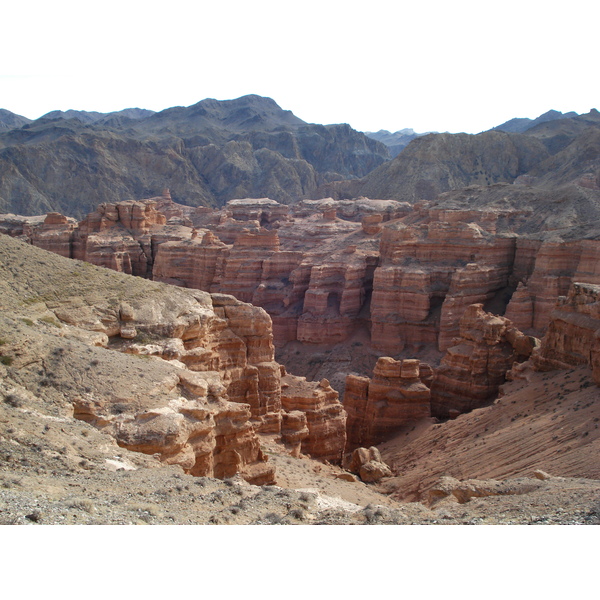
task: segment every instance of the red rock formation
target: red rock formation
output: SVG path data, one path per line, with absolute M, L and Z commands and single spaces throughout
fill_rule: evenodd
M 275 483 L 275 468 L 270 465 L 260 449 L 260 444 L 250 421 L 249 406 L 225 401 L 207 403 L 205 386 L 205 396 L 190 401 L 182 397 L 170 401 L 166 406 L 152 408 L 136 413 L 121 405 L 120 414 L 114 414 L 112 404 L 89 398 L 81 398 L 76 402 L 74 416 L 109 432 L 120 445 L 130 450 L 160 456 L 161 461 L 167 464 L 176 464 L 192 475 L 226 478 L 239 473 L 246 480 L 257 485 Z
M 448 350 L 435 374 L 431 389 L 431 410 L 433 416 L 445 418 L 453 417 L 484 405 L 497 395 L 499 387 L 506 379 L 506 373 L 513 365 L 515 361 L 522 362 L 530 356 L 537 343 L 536 339 L 525 335 L 516 329 L 508 319 L 485 312 L 482 304 L 474 304 L 467 308 L 460 320 L 460 338 Z
M 537 336 L 543 335 L 550 320 L 550 315 L 559 296 L 566 296 L 571 285 L 574 281 L 596 284 L 600 284 L 600 267 L 598 267 L 600 256 L 600 244 L 594 240 L 579 240 L 571 242 L 553 241 L 538 243 L 534 262 L 530 257 L 528 268 L 521 271 L 520 278 L 521 284 L 507 307 L 507 317 L 511 318 L 519 328 Z M 520 240 L 517 247 L 517 257 L 522 246 L 527 252 L 533 243 L 526 244 Z
M 290 412 L 283 412 L 282 419 L 282 428 L 281 433 L 283 442 L 289 450 L 291 455 L 295 457 L 300 457 L 302 443 L 310 434 L 307 422 L 307 418 L 305 413 L 301 411 L 292 411 Z
M 377 349 L 394 354 L 400 353 L 408 342 L 413 347 L 438 342 L 440 349 L 445 349 L 456 332 L 456 322 L 466 307 L 474 301 L 484 302 L 490 299 L 501 289 L 507 286 L 514 253 L 515 239 L 508 237 L 495 237 L 476 224 L 457 221 L 449 223 L 432 221 L 421 225 L 408 225 L 397 220 L 384 227 L 381 242 L 381 265 L 375 273 L 372 307 L 372 342 Z
M 68 258 L 72 258 L 72 243 L 77 223 L 75 219 L 64 216 L 59 213 L 51 212 L 45 216 L 26 217 L 8 214 L 0 216 L 0 232 L 13 237 L 17 237 L 35 246 Z
M 335 343 L 344 340 L 356 326 L 356 321 L 369 293 L 368 285 L 378 258 L 363 254 L 353 253 L 331 257 L 327 264 L 315 265 L 310 268 L 308 287 L 304 295 L 303 314 L 298 320 L 297 340 L 315 343 Z
M 196 233 L 189 239 L 164 242 L 158 246 L 153 264 L 152 275 L 153 280 L 180 286 L 209 291 L 214 287 L 217 272 L 222 271 L 222 265 L 229 252 L 229 247 L 223 243 L 211 232 L 204 230 L 192 230 Z
M 595 382 L 600 386 L 600 285 L 573 283 L 570 288 L 567 296 L 559 298 L 557 303 L 551 314 L 547 332 L 541 343 L 539 350 L 532 355 L 532 362 L 535 368 L 542 371 L 571 368 L 578 365 L 586 364 L 591 366 Z
M 73 242 L 73 257 L 90 263 L 137 276 L 147 277 L 152 268 L 152 241 L 150 233 L 153 228 L 163 228 L 167 222 L 166 216 L 158 211 L 154 199 L 144 201 L 125 201 L 113 204 L 101 204 L 95 212 L 90 214 L 80 223 Z
M 405 424 L 421 418 L 430 416 L 430 390 L 421 378 L 422 374 L 429 377 L 431 369 L 417 360 L 412 359 L 397 361 L 389 357 L 379 358 L 375 367 L 372 379 L 355 375 L 347 375 L 344 399 L 344 406 L 348 414 L 348 439 L 347 446 L 349 450 L 362 446 L 368 446 L 380 443 L 389 437 L 393 431 Z
M 239 233 L 224 265 L 218 288 L 220 292 L 230 294 L 243 301 L 250 302 L 262 280 L 264 260 L 279 251 L 279 239 L 276 231 L 262 228 L 256 233 L 245 230 Z
M 268 198 L 256 199 L 238 199 L 227 201 L 227 209 L 233 219 L 237 221 L 257 221 L 260 226 L 276 226 L 290 219 L 289 214 L 290 210 L 288 206 Z
M 99 265 L 169 283 L 214 292 L 225 292 L 266 309 L 271 316 L 277 345 L 297 340 L 307 343 L 332 344 L 345 340 L 359 324 L 370 328 L 372 347 L 394 356 L 406 351 L 416 354 L 427 346 L 447 350 L 459 332 L 458 321 L 469 305 L 482 302 L 489 311 L 508 316 L 519 329 L 539 337 L 544 332 L 557 297 L 566 294 L 572 281 L 600 283 L 600 243 L 595 240 L 562 241 L 559 237 L 544 241 L 504 233 L 508 223 L 522 223 L 531 218 L 530 209 L 447 209 L 423 202 L 413 207 L 392 201 L 360 199 L 355 201 L 307 200 L 290 208 L 268 199 L 231 200 L 224 210 L 188 209 L 175 204 L 166 191 L 161 198 L 102 205 L 74 230 L 58 214 L 47 217 L 44 224 L 29 217 L 18 223 L 9 216 L 0 222 L 0 230 L 27 237 L 31 243 Z M 195 228 L 185 226 L 189 217 Z
M 301 377 L 285 374 L 281 379 L 281 400 L 283 408 L 289 413 L 300 411 L 306 415 L 306 422 L 309 433 L 302 441 L 301 446 L 302 452 L 312 457 L 336 463 L 342 462 L 344 449 L 346 442 L 346 412 L 339 401 L 337 392 L 331 388 L 327 379 L 320 382 L 310 382 Z
M 362 218 L 361 222 L 362 230 L 365 234 L 370 235 L 374 235 L 379 233 L 383 230 L 381 224 L 383 220 L 383 216 L 380 214 L 376 214 L 372 215 L 366 215 Z
M 68 258 L 72 258 L 72 249 L 73 233 L 77 225 L 75 220 L 62 215 L 59 213 L 48 213 L 41 227 L 36 227 L 31 229 L 29 234 L 31 239 L 31 243 L 35 246 Z

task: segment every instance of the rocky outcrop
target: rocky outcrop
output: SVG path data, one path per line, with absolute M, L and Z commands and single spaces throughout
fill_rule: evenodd
M 344 446 L 346 415 L 336 393 L 325 380 L 318 384 L 287 375 L 285 404 L 282 400 L 282 366 L 275 362 L 271 320 L 263 309 L 246 304 L 228 295 L 181 289 L 97 268 L 78 261 L 70 261 L 3 236 L 0 240 L 0 270 L 5 287 L 4 308 L 18 311 L 24 305 L 33 306 L 57 340 L 64 338 L 98 348 L 98 357 L 84 367 L 72 358 L 63 346 L 52 353 L 55 374 L 47 381 L 73 379 L 73 372 L 78 372 L 72 398 L 76 416 L 112 434 L 121 446 L 160 457 L 163 462 L 179 465 L 193 475 L 228 477 L 238 473 L 253 483 L 274 483 L 274 470 L 261 450 L 258 434 L 271 434 L 285 442 L 293 453 L 304 452 L 325 460 L 340 462 Z M 6 248 L 22 257 L 23 264 L 13 277 L 11 264 L 4 255 Z M 52 268 L 53 278 L 39 276 L 48 263 Z M 46 344 L 48 353 L 58 343 Z M 115 363 L 125 370 L 114 373 Z
M 465 308 L 474 302 L 486 302 L 507 286 L 514 256 L 515 239 L 511 237 L 495 237 L 475 222 L 453 221 L 435 221 L 427 214 L 428 223 L 412 225 L 397 221 L 385 227 L 382 235 L 380 265 L 375 271 L 373 297 L 371 307 L 373 345 L 382 351 L 394 354 L 401 352 L 407 344 L 417 350 L 419 346 L 436 344 L 444 351 L 457 332 L 457 322 Z M 438 213 L 432 218 L 441 218 Z
M 45 216 L 27 217 L 9 214 L 0 216 L 0 233 L 16 237 L 33 245 L 68 258 L 72 258 L 72 249 L 74 233 L 77 227 L 77 220 L 51 211 Z
M 373 272 L 377 262 L 377 254 L 370 245 L 366 252 L 357 244 L 337 244 L 332 252 L 327 252 L 327 245 L 345 236 L 360 232 L 361 224 L 356 221 L 346 221 L 335 216 L 338 203 L 309 201 L 298 209 L 303 217 L 288 218 L 288 208 L 272 201 L 247 199 L 231 201 L 218 225 L 213 225 L 216 235 L 204 229 L 197 230 L 195 239 L 167 242 L 158 246 L 153 271 L 153 279 L 165 282 L 234 295 L 238 298 L 265 308 L 273 319 L 275 338 L 279 344 L 298 339 L 312 343 L 340 341 L 346 338 L 355 326 L 356 321 L 371 292 Z M 360 221 L 364 212 L 374 208 L 367 200 L 363 200 L 364 211 L 354 211 L 351 216 Z M 380 224 L 383 218 L 382 213 L 367 214 Z M 206 225 L 208 221 L 204 213 L 198 224 Z M 391 209 L 395 204 L 388 202 L 382 208 Z M 333 217 L 325 216 L 329 209 Z M 224 244 L 219 238 L 233 243 Z M 365 235 L 376 236 L 377 231 Z
M 335 463 L 341 463 L 346 443 L 346 412 L 339 401 L 337 392 L 332 389 L 328 381 L 312 382 L 308 381 L 304 378 L 285 373 L 281 379 L 281 404 L 287 413 L 293 413 L 298 410 L 306 415 L 306 425 L 309 433 L 301 442 L 302 453 L 324 460 Z
M 298 341 L 308 344 L 341 344 L 360 328 L 368 328 L 373 349 L 392 356 L 416 355 L 425 348 L 448 349 L 459 334 L 459 319 L 470 304 L 482 303 L 487 311 L 510 318 L 519 330 L 537 337 L 543 335 L 557 297 L 566 294 L 572 281 L 599 283 L 598 259 L 600 244 L 594 239 L 574 239 L 551 231 L 573 231 L 574 211 L 594 217 L 593 190 L 550 199 L 551 209 L 538 214 L 539 192 L 502 185 L 448 192 L 436 202 L 422 202 L 410 207 L 407 203 L 361 198 L 355 201 L 307 200 L 292 208 L 266 198 L 232 200 L 222 211 L 196 210 L 174 203 L 167 189 L 159 198 L 102 205 L 77 226 L 56 213 L 44 218 L 5 216 L 0 222 L 0 230 L 61 254 L 158 281 L 216 293 L 227 293 L 266 309 L 272 319 L 276 346 Z M 476 205 L 482 196 L 487 205 Z
M 369 287 L 378 257 L 353 252 L 348 254 L 330 258 L 328 264 L 311 266 L 307 289 L 304 294 L 303 312 L 298 321 L 297 340 L 314 343 L 334 343 L 345 340 L 356 325 L 356 321 L 369 293 Z
M 302 443 L 310 434 L 310 430 L 308 429 L 306 413 L 298 410 L 288 412 L 284 412 L 282 416 L 282 427 L 281 431 L 282 441 L 288 449 L 292 457 L 299 457 L 301 454 Z
M 431 411 L 433 416 L 444 418 L 453 417 L 484 405 L 497 395 L 499 387 L 506 379 L 506 374 L 515 362 L 522 362 L 528 359 L 539 342 L 536 338 L 525 335 L 513 326 L 508 319 L 485 312 L 482 304 L 474 304 L 467 308 L 460 320 L 460 336 L 448 350 L 435 374 L 431 389 Z
M 567 295 L 571 285 L 574 281 L 595 284 L 600 284 L 600 270 L 598 266 L 600 255 L 600 244 L 593 240 L 563 241 L 547 241 L 533 245 L 538 248 L 534 261 L 530 261 L 530 275 L 524 278 L 515 295 L 511 300 L 507 308 L 507 317 L 511 318 L 522 329 L 538 336 L 544 335 L 550 319 L 550 315 L 559 297 Z M 525 248 L 532 247 L 529 243 Z
M 95 212 L 89 214 L 80 224 L 73 243 L 73 258 L 129 274 L 146 277 L 151 273 L 153 257 L 151 231 L 155 228 L 163 228 L 167 223 L 167 216 L 157 210 L 157 199 L 149 199 L 145 201 L 127 201 L 100 205 Z
M 75 220 L 64 216 L 59 213 L 48 213 L 43 223 L 40 227 L 31 228 L 31 230 L 24 233 L 30 237 L 33 245 L 40 248 L 68 258 L 72 258 L 72 245 L 74 234 L 77 224 Z
M 574 366 L 588 364 L 592 369 L 593 377 L 595 382 L 600 386 L 600 285 L 573 283 L 570 288 L 567 297 L 560 297 L 550 316 L 550 321 L 547 332 L 541 343 L 539 351 L 533 354 L 532 361 L 535 368 L 542 371 L 571 368 Z
M 117 441 L 119 445 L 129 450 L 159 456 L 161 461 L 167 464 L 176 464 L 192 475 L 226 478 L 239 474 L 248 481 L 258 485 L 275 483 L 275 468 L 267 463 L 250 420 L 249 406 L 223 400 L 208 402 L 208 386 L 204 385 L 203 396 L 196 385 L 194 400 L 181 396 L 169 401 L 167 405 L 149 408 L 140 412 L 131 412 L 131 406 L 121 402 L 116 412 L 114 403 L 81 397 L 76 400 L 74 407 L 74 416 L 110 433 Z M 190 386 L 183 386 L 189 392 Z
M 366 483 L 372 483 L 380 481 L 384 477 L 388 477 L 392 476 L 392 472 L 382 459 L 379 450 L 373 446 L 369 448 L 357 448 L 351 453 L 347 468 L 349 471 L 360 476 L 361 480 Z
M 344 407 L 348 414 L 348 437 L 347 448 L 351 450 L 361 446 L 368 446 L 380 443 L 401 426 L 421 418 L 431 416 L 429 387 L 424 381 L 430 384 L 432 371 L 430 367 L 414 359 L 398 361 L 388 357 L 379 358 L 374 370 L 372 379 L 351 374 L 347 376 L 344 398 Z

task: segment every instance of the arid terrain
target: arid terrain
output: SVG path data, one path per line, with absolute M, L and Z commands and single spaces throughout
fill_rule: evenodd
M 5 131 L 0 134 L 0 229 L 0 524 L 597 524 L 600 518 L 600 161 L 597 111 L 585 115 L 548 113 L 535 120 L 514 120 L 478 136 L 439 134 L 417 136 L 390 161 L 385 146 L 345 126 L 309 126 L 268 99 L 252 96 L 225 103 L 210 101 L 157 113 L 57 113 L 28 124 L 2 112 Z M 76 156 L 86 157 L 67 189 L 55 185 Z
M 165 466 L 158 439 L 154 455 L 127 450 L 99 420 L 82 420 L 81 397 L 103 399 L 119 417 L 143 409 L 158 401 L 167 374 L 159 365 L 164 359 L 121 352 L 119 339 L 106 343 L 100 324 L 81 312 L 89 303 L 108 324 L 106 310 L 112 305 L 141 298 L 173 303 L 174 288 L 63 258 L 2 236 L 2 346 L 0 423 L 2 456 L 1 523 L 262 523 L 342 523 L 595 523 L 598 519 L 598 419 L 597 388 L 586 365 L 560 373 L 526 375 L 530 383 L 518 380 L 507 385 L 497 403 L 443 423 L 430 417 L 414 423 L 379 448 L 395 476 L 368 485 L 339 466 L 300 454 L 292 455 L 278 434 L 259 434 L 261 449 L 275 473 L 275 485 L 252 485 L 237 475 L 222 480 L 188 474 L 181 465 Z

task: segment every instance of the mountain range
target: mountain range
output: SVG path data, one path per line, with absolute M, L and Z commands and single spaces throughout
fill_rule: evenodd
M 320 193 L 340 199 L 363 196 L 373 198 L 402 200 L 412 203 L 421 200 L 432 200 L 442 193 L 471 186 L 487 186 L 499 183 L 518 183 L 548 189 L 575 184 L 598 190 L 600 183 L 600 113 L 593 109 L 587 114 L 542 121 L 521 133 L 506 132 L 498 128 L 475 135 L 442 133 L 423 136 L 413 140 L 401 153 L 362 178 L 337 182 L 323 187 Z
M 467 186 L 520 182 L 550 188 L 583 180 L 587 188 L 599 186 L 600 116 L 596 109 L 585 115 L 550 111 L 535 119 L 514 119 L 478 135 L 439 133 L 419 134 L 410 129 L 361 133 L 346 124 L 324 125 L 306 123 L 268 97 L 251 95 L 232 100 L 205 99 L 189 107 L 174 107 L 158 112 L 135 108 L 107 113 L 71 110 L 50 112 L 34 121 L 0 109 L 0 212 L 32 215 L 55 211 L 80 219 L 101 203 L 154 196 L 169 188 L 175 201 L 192 206 L 222 206 L 231 198 L 268 197 L 288 205 L 304 198 L 352 198 L 362 196 L 413 202 Z
M 147 197 L 170 187 L 174 199 L 185 204 L 219 206 L 232 198 L 268 196 L 286 204 L 315 193 L 319 185 L 332 181 L 363 176 L 390 158 L 387 147 L 344 124 L 324 126 L 306 123 L 288 111 L 282 110 L 272 99 L 251 95 L 234 100 L 220 101 L 208 99 L 189 107 L 174 107 L 149 115 L 135 108 L 106 114 L 78 111 L 52 112 L 37 120 L 0 132 L 0 212 L 36 214 L 53 210 L 80 217 L 94 209 L 99 203 L 127 198 Z M 20 123 L 16 116 L 3 113 L 2 123 Z

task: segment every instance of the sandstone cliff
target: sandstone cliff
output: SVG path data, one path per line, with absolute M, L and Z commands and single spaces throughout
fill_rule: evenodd
M 375 445 L 389 439 L 390 435 L 400 427 L 431 415 L 430 386 L 432 372 L 429 366 L 413 359 L 398 361 L 388 357 L 379 359 L 373 372 L 373 379 L 350 374 L 346 381 L 344 400 L 344 406 L 348 414 L 348 437 L 347 450 L 353 450 L 358 447 Z
M 495 398 L 501 385 L 505 382 L 507 371 L 516 363 L 526 361 L 539 344 L 538 339 L 522 334 L 508 319 L 485 312 L 482 304 L 473 304 L 466 309 L 460 319 L 459 336 L 449 348 L 435 374 L 431 388 L 431 412 L 433 416 L 444 418 L 453 417 L 484 405 Z
M 281 435 L 282 414 L 280 367 L 274 360 L 270 318 L 262 309 L 247 305 L 230 296 L 182 289 L 131 277 L 52 255 L 1 235 L 2 307 L 7 322 L 1 352 L 19 380 L 51 388 L 67 411 L 70 404 L 76 416 L 110 433 L 125 448 L 159 456 L 164 463 L 180 465 L 187 473 L 227 478 L 237 473 L 253 483 L 273 483 L 276 475 L 261 448 L 258 432 Z M 307 419 L 310 424 L 337 410 L 342 428 L 310 427 L 304 444 L 327 447 L 327 458 L 340 458 L 345 441 L 345 415 L 333 389 L 324 408 L 310 407 Z M 54 276 L 49 280 L 44 273 L 50 268 Z M 28 317 L 19 318 L 26 306 Z M 323 417 L 312 417 L 321 410 Z M 17 255 L 21 264 L 13 264 Z M 17 326 L 18 335 L 10 333 Z M 339 448 L 336 456 L 330 449 Z
M 293 361 L 296 374 L 319 380 L 327 378 L 342 395 L 347 373 L 355 372 L 368 377 L 381 354 L 401 359 L 419 356 L 435 365 L 445 351 L 455 346 L 461 317 L 471 304 L 482 304 L 485 311 L 509 318 L 523 334 L 543 337 L 557 297 L 566 294 L 572 281 L 599 283 L 594 222 L 600 215 L 600 192 L 576 186 L 544 196 L 540 190 L 522 185 L 503 185 L 473 187 L 441 195 L 438 200 L 411 205 L 394 201 L 359 199 L 355 201 L 306 200 L 291 208 L 268 198 L 232 200 L 223 210 L 190 209 L 173 202 L 168 192 L 151 199 L 102 205 L 79 224 L 54 213 L 42 218 L 5 215 L 0 221 L 0 230 L 38 246 L 127 273 L 213 293 L 226 293 L 265 309 L 273 322 L 273 341 L 282 360 Z M 243 377 L 249 381 L 256 377 L 247 372 Z
M 582 365 L 587 365 L 591 368 L 594 381 L 600 386 L 600 339 L 598 333 L 600 329 L 600 286 L 591 284 L 573 283 L 567 295 L 560 298 L 550 316 L 550 324 L 538 352 L 534 353 L 532 360 L 534 366 L 537 370 L 546 371 L 558 369 L 567 369 Z

